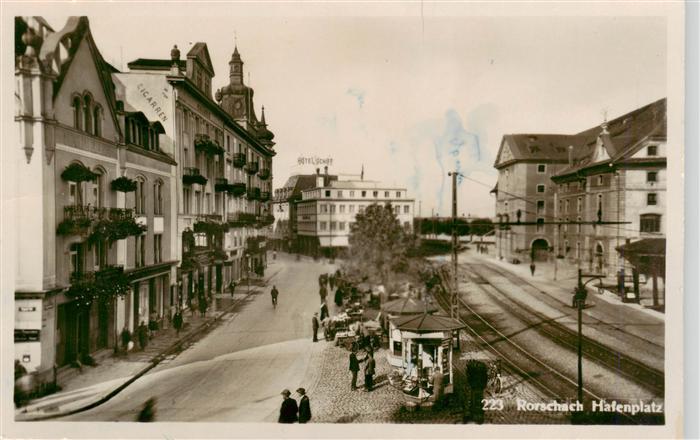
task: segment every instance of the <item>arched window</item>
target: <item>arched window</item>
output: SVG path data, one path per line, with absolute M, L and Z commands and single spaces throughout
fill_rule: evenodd
M 137 180 L 137 187 L 135 193 L 135 214 L 145 214 L 146 197 L 145 188 L 145 181 L 142 177 L 137 177 L 136 182 Z
M 101 136 L 102 134 L 102 110 L 100 106 L 96 105 L 94 109 L 93 115 L 93 119 L 94 127 L 93 134 L 96 136 Z
M 73 127 L 79 130 L 81 129 L 81 107 L 82 107 L 80 98 L 78 96 L 74 96 L 72 104 L 73 112 Z
M 84 103 L 83 112 L 84 120 L 83 127 L 85 131 L 92 134 L 93 133 L 92 116 L 92 101 L 90 95 L 85 95 L 83 99 Z
M 163 213 L 162 184 L 161 180 L 154 183 L 154 215 L 162 215 Z
M 93 201 L 96 207 L 100 208 L 104 206 L 104 174 L 102 170 L 98 169 L 94 170 L 97 176 L 93 184 Z

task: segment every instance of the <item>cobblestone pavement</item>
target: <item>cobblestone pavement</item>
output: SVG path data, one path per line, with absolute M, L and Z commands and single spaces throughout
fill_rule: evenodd
M 388 383 L 387 375 L 393 370 L 386 360 L 386 349 L 379 350 L 375 355 L 378 373 L 375 377 L 376 389 L 368 393 L 361 389 L 352 392 L 350 388 L 351 375 L 348 369 L 349 350 L 324 342 L 327 346 L 317 360 L 319 373 L 316 377 L 316 382 L 308 387 L 308 394 L 312 400 L 313 423 L 401 423 L 446 424 L 462 423 L 462 407 L 458 395 L 452 396 L 452 402 L 441 408 L 410 410 L 404 407 L 404 399 L 401 391 Z M 503 399 L 504 407 L 503 411 L 486 411 L 484 424 L 510 424 L 523 423 L 554 424 L 569 423 L 568 415 L 558 413 L 544 413 L 516 411 L 516 399 L 520 398 L 530 402 L 548 402 L 552 399 L 544 395 L 531 385 L 520 378 L 506 373 L 503 378 L 503 391 L 497 396 L 487 390 L 485 397 Z M 456 363 L 462 364 L 469 358 L 494 360 L 490 354 L 483 352 L 473 340 L 467 336 L 462 337 L 462 354 Z M 363 386 L 363 377 L 361 371 L 358 377 L 358 386 Z M 457 378 L 458 384 L 455 389 L 459 392 L 461 382 Z

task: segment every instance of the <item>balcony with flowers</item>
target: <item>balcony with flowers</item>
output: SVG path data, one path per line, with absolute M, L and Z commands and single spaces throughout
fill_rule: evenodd
M 262 180 L 266 180 L 270 178 L 271 177 L 271 173 L 269 168 L 262 168 L 264 169 L 260 169 L 258 173 L 258 177 Z
M 259 170 L 259 166 L 257 162 L 252 161 L 247 163 L 246 168 L 246 172 L 251 175 L 257 174 Z
M 249 188 L 247 192 L 247 196 L 248 200 L 259 200 L 260 198 L 261 193 L 260 188 L 254 187 L 253 188 Z
M 199 169 L 194 167 L 183 167 L 183 184 L 186 185 L 198 184 L 201 185 L 206 185 L 208 180 L 206 177 L 202 176 Z
M 223 155 L 225 151 L 217 142 L 212 139 L 206 134 L 196 134 L 194 142 L 195 151 L 204 153 L 209 156 L 219 155 Z
M 241 168 L 245 166 L 246 164 L 246 158 L 245 154 L 241 153 L 237 153 L 233 155 L 233 166 L 237 168 Z
M 255 224 L 257 219 L 255 215 L 256 214 L 252 214 L 243 212 L 239 212 L 235 213 L 229 213 L 227 216 L 227 220 L 229 227 L 238 228 L 246 227 L 251 226 Z
M 106 266 L 100 270 L 87 272 L 77 272 L 72 274 L 70 278 L 70 286 L 65 293 L 67 297 L 75 300 L 78 306 L 84 308 L 89 308 L 95 300 L 108 303 L 119 297 L 123 297 L 130 291 L 130 281 L 128 276 L 124 273 L 123 266 Z

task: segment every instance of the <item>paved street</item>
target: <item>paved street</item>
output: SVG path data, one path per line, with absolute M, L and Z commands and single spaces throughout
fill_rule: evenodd
M 78 414 L 63 420 L 110 420 L 133 421 L 144 402 L 151 397 L 157 397 L 157 421 L 234 421 L 245 422 L 276 421 L 280 400 L 280 391 L 286 387 L 293 391 L 302 386 L 307 388 L 317 379 L 315 365 L 324 345 L 311 343 L 311 316 L 319 306 L 317 275 L 336 269 L 325 262 L 314 262 L 308 259 L 297 262 L 287 256 L 279 255 L 277 261 L 270 259 L 269 274 L 279 271 L 269 282 L 278 286 L 280 293 L 277 309 L 273 308 L 269 293 L 271 285 L 267 286 L 261 294 L 253 295 L 237 313 L 231 314 L 219 328 L 171 361 L 160 365 L 108 402 L 90 411 Z

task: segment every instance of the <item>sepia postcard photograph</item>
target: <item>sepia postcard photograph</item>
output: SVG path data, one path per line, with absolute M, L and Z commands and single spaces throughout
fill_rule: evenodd
M 679 2 L 472 2 L 417 2 L 218 2 L 2 3 L 2 342 L 2 436 L 6 438 L 603 438 L 679 438 L 683 436 L 683 300 L 684 4 Z

